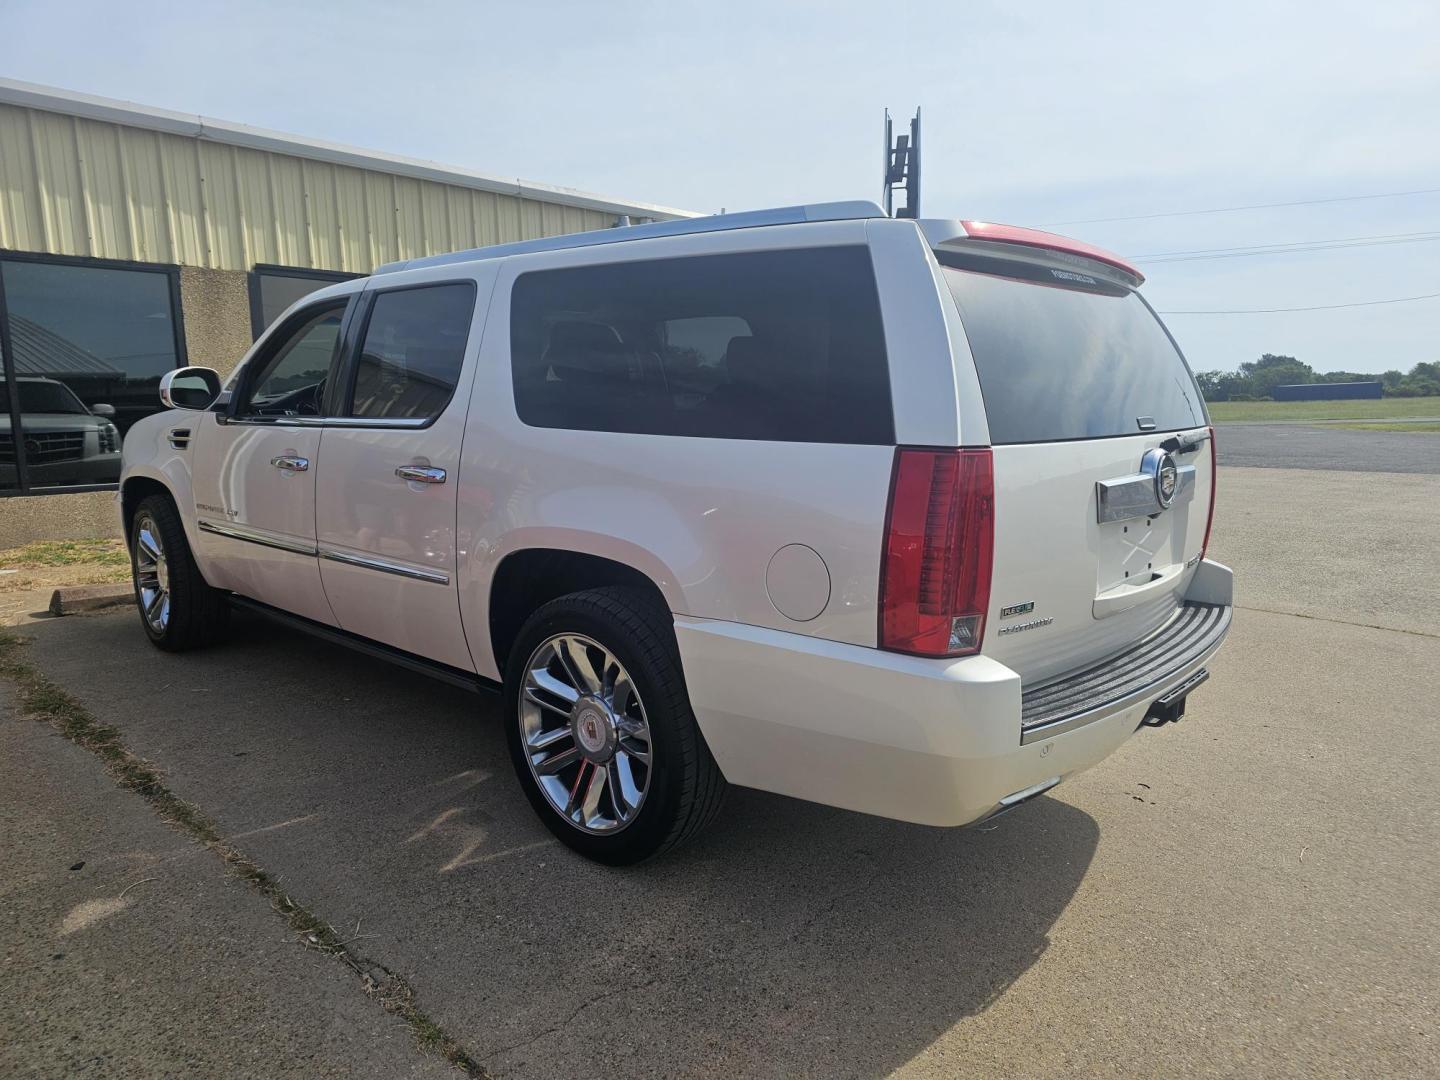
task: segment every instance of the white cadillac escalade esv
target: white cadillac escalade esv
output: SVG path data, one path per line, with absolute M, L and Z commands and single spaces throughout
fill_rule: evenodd
M 306 296 L 264 334 L 223 389 L 214 371 L 188 367 L 164 378 L 165 411 L 135 424 L 124 444 L 120 501 L 143 628 L 158 647 L 179 651 L 216 640 L 232 607 L 250 608 L 468 686 L 500 690 L 515 773 L 540 817 L 570 847 L 608 863 L 632 863 L 691 836 L 713 815 L 728 782 L 931 826 L 968 824 L 1014 806 L 1101 760 L 1141 726 L 1177 719 L 1231 622 L 1231 571 L 1206 558 L 1215 487 L 1214 441 L 1204 404 L 1177 346 L 1138 291 L 1142 275 L 1114 255 L 1044 232 L 964 221 L 890 220 L 871 204 L 847 202 L 646 225 L 411 260 Z

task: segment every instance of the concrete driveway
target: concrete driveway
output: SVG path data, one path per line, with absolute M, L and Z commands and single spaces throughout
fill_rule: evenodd
M 409 980 L 424 1011 L 490 1073 L 506 1076 L 756 1075 L 761 1076 L 1153 1075 L 1434 1077 L 1440 1060 L 1435 1013 L 1440 1000 L 1440 795 L 1434 782 L 1440 690 L 1440 477 L 1229 468 L 1223 474 L 1214 554 L 1237 568 L 1240 606 L 1231 638 L 1181 725 L 1138 735 L 1108 762 L 981 831 L 927 830 L 736 789 L 715 829 L 673 857 L 628 872 L 597 867 L 568 854 L 537 824 L 511 775 L 495 704 L 258 621 L 242 620 L 229 646 L 178 658 L 150 649 L 130 613 L 32 624 L 30 658 L 165 772 L 170 789 L 203 808 L 244 851 L 337 929 L 358 926 L 360 952 Z M 225 877 L 220 862 L 169 834 L 170 857 L 124 866 L 136 843 L 122 838 L 91 853 L 108 877 L 206 874 L 232 912 L 221 928 L 260 1001 L 198 1013 L 193 1023 L 275 1031 L 276 1055 L 239 1057 L 223 1045 L 193 1053 L 231 1075 L 309 1075 L 293 1055 L 295 1032 L 256 1015 L 314 981 L 314 1073 L 384 1076 L 437 1064 L 396 1043 L 396 1022 L 364 1003 L 337 1005 L 328 959 L 288 942 L 282 921 L 255 928 L 257 899 Z M 207 993 L 204 952 L 186 936 L 168 951 L 128 927 L 138 920 L 181 920 L 150 893 L 58 945 L 48 897 L 74 874 L 36 858 L 33 837 L 13 853 L 26 872 L 0 890 L 7 911 L 31 912 L 39 925 L 0 927 L 0 947 L 18 970 L 0 994 L 0 1028 L 16 1032 L 0 1056 L 0 1072 L 38 1075 L 77 1026 L 55 993 L 43 1024 L 11 1022 L 42 993 L 45 956 L 58 951 L 80 972 L 133 939 L 133 960 Z M 16 778 L 0 802 L 42 806 L 79 840 L 114 825 L 71 813 Z M 166 1051 L 143 1020 L 144 999 L 116 1044 L 134 1063 Z M 85 756 L 48 735 L 49 756 Z M 91 1005 L 81 985 L 68 1005 Z

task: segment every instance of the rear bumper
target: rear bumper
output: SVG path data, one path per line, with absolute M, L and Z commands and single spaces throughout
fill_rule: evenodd
M 1018 674 L 988 657 L 935 661 L 740 624 L 676 617 L 676 632 L 692 704 L 712 753 L 730 782 L 904 821 L 943 826 L 963 825 L 988 816 L 1104 759 L 1140 727 L 1152 702 L 1192 679 L 1221 645 L 1229 624 L 1230 570 L 1209 561 L 1200 567 L 1189 590 L 1194 602 L 1222 609 L 1224 624 L 1199 647 L 1178 653 L 1137 682 L 1134 669 L 1122 693 L 1087 699 L 1082 721 L 1026 739 L 1022 726 L 1026 697 Z M 1098 685 L 1094 675 L 1099 665 L 1077 674 Z

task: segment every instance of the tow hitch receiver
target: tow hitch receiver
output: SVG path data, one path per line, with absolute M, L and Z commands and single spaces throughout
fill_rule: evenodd
M 1158 727 L 1170 722 L 1178 722 L 1184 714 L 1187 695 L 1210 677 L 1207 669 L 1200 668 L 1181 683 L 1156 700 L 1151 706 L 1142 723 L 1147 726 Z

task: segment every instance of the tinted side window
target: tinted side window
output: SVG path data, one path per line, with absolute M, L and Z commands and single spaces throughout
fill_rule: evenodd
M 346 303 L 340 302 L 301 316 L 302 321 L 290 331 L 281 330 L 282 340 L 260 363 L 249 389 L 248 400 L 238 410 L 241 414 L 264 415 L 320 415 L 325 382 L 336 354 Z
M 878 298 L 868 251 L 859 246 L 695 257 L 532 272 L 519 276 L 512 291 L 512 366 L 518 416 L 532 426 L 672 435 L 802 442 L 886 444 L 894 441 L 888 370 Z
M 379 293 L 374 299 L 357 360 L 349 415 L 358 417 L 431 418 L 438 416 L 450 399 L 458 381 L 474 309 L 475 291 L 472 285 L 463 283 L 400 289 Z

